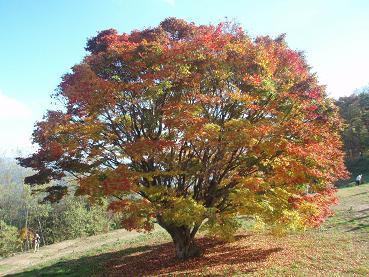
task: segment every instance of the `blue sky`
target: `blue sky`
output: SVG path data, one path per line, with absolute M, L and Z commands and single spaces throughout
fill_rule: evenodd
M 266 34 L 273 36 L 283 33 L 287 33 L 287 41 L 291 48 L 305 51 L 308 62 L 318 74 L 320 82 L 327 85 L 327 92 L 333 97 L 347 95 L 369 83 L 368 67 L 369 63 L 369 1 L 363 0 L 281 0 L 277 1 L 221 0 L 108 0 L 101 1 L 93 0 L 0 0 L 0 155 L 10 155 L 17 149 L 28 152 L 31 146 L 30 138 L 34 122 L 41 119 L 44 112 L 52 107 L 50 95 L 58 85 L 61 76 L 68 71 L 70 67 L 82 60 L 85 53 L 84 48 L 87 38 L 95 35 L 98 30 L 114 28 L 121 32 L 129 32 L 134 29 L 140 29 L 156 25 L 166 17 L 173 16 L 200 24 L 217 23 L 227 18 L 238 21 L 251 36 Z

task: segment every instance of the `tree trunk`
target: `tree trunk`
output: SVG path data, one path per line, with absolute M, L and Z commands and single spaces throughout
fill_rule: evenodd
M 174 244 L 176 253 L 176 257 L 181 260 L 185 260 L 190 258 L 197 257 L 201 256 L 203 254 L 201 249 L 196 245 L 193 239 L 190 239 L 175 232 L 174 234 L 171 234 Z
M 200 247 L 197 246 L 194 240 L 195 235 L 197 232 L 200 226 L 196 224 L 193 228 L 186 226 L 176 226 L 172 224 L 165 223 L 159 216 L 158 221 L 159 225 L 165 229 L 171 236 L 175 247 L 176 257 L 177 259 L 184 260 L 195 257 L 200 257 L 203 253 Z
M 45 242 L 45 240 L 42 227 L 41 222 L 39 217 L 38 216 L 38 221 L 40 233 L 40 236 L 42 240 L 44 247 L 46 245 Z
M 27 207 L 26 209 L 26 218 L 25 222 L 26 234 L 26 250 L 27 252 L 30 248 L 29 236 L 28 223 L 28 215 L 29 211 Z

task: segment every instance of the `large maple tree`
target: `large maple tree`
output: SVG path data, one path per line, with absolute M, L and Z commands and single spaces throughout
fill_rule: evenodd
M 37 171 L 35 175 L 26 178 L 27 183 L 40 184 L 63 178 L 67 174 L 75 177 L 78 183 L 77 194 L 86 195 L 94 202 L 103 197 L 110 199 L 110 210 L 121 213 L 123 228 L 150 231 L 155 221 L 170 234 L 174 242 L 177 258 L 184 259 L 201 254 L 201 250 L 196 246 L 194 238 L 201 226 L 211 235 L 229 239 L 238 227 L 237 217 L 241 215 L 253 217 L 260 224 L 286 229 L 298 229 L 319 225 L 330 213 L 330 205 L 336 201 L 333 182 L 346 176 L 339 134 L 342 124 L 332 100 L 328 98 L 304 59 L 303 54 L 290 49 L 282 36 L 275 39 L 268 37 L 251 38 L 236 24 L 227 22 L 216 25 L 198 25 L 174 18 L 168 18 L 153 28 L 121 34 L 111 28 L 88 40 L 86 50 L 90 53 L 64 77 L 55 95 L 65 107 L 60 111 L 48 111 L 43 121 L 37 123 L 33 134 L 34 142 L 39 145 L 39 151 L 28 157 L 19 159 L 20 163 Z M 57 200 L 68 192 L 64 186 L 51 186 L 48 199 Z

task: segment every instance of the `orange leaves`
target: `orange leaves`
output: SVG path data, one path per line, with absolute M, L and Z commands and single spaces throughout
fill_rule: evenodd
M 133 186 L 131 180 L 123 176 L 121 177 L 110 178 L 103 181 L 104 193 L 106 195 L 110 195 L 110 194 L 126 192 L 131 190 Z
M 256 86 L 260 85 L 260 84 L 262 80 L 260 75 L 259 74 L 255 74 L 251 75 L 248 74 L 244 76 L 243 81 L 244 81 L 250 84 L 251 85 Z
M 248 104 L 254 101 L 258 100 L 258 98 L 246 92 L 238 91 L 233 91 L 229 93 L 230 98 L 235 101 L 239 101 L 243 103 Z
M 117 31 L 114 29 L 110 29 L 102 31 L 97 35 L 97 36 L 90 39 L 89 39 L 87 43 L 86 50 L 91 52 L 92 53 L 97 53 L 108 50 L 108 48 L 117 48 L 121 46 L 121 42 L 127 40 L 127 37 L 124 33 L 122 36 L 118 35 Z
M 60 94 L 64 97 L 68 99 L 69 104 L 73 106 L 76 104 L 81 105 L 82 109 L 86 105 L 90 106 L 90 109 L 98 107 L 105 103 L 113 104 L 115 99 L 114 93 L 117 88 L 114 83 L 109 82 L 97 76 L 90 66 L 86 64 L 81 64 L 73 67 L 73 74 L 66 74 L 63 78 L 63 80 L 59 87 L 60 87 Z
M 162 153 L 166 152 L 170 150 L 170 148 L 175 146 L 174 142 L 170 140 L 161 139 L 155 140 L 141 138 L 141 139 L 131 143 L 127 143 L 125 146 L 125 152 L 131 157 L 136 160 L 141 160 L 146 158 L 144 157 L 149 157 L 151 158 Z
M 301 195 L 303 187 L 309 184 L 317 191 L 324 191 L 332 182 L 346 175 L 339 137 L 340 123 L 336 108 L 326 96 L 315 75 L 310 73 L 302 54 L 290 49 L 282 38 L 259 37 L 253 40 L 236 25 L 228 22 L 213 26 L 200 26 L 170 17 L 156 27 L 120 35 L 114 30 L 106 30 L 88 41 L 87 49 L 91 53 L 68 74 L 64 76 L 57 95 L 65 105 L 65 112 L 50 112 L 43 122 L 38 123 L 33 140 L 40 145 L 41 150 L 29 158 L 23 160 L 23 164 L 40 171 L 28 180 L 43 182 L 63 177 L 64 172 L 70 172 L 78 177 L 79 183 L 78 193 L 88 195 L 92 198 L 107 197 L 111 199 L 115 196 L 120 200 L 111 204 L 110 209 L 123 213 L 125 228 L 149 229 L 156 212 L 184 225 L 191 225 L 205 218 L 209 210 L 219 213 L 214 218 L 224 218 L 226 211 L 231 218 L 214 223 L 228 234 L 234 231 L 231 216 L 247 211 L 256 217 L 264 218 L 267 223 L 279 222 L 293 228 L 301 225 L 301 218 L 295 208 L 302 211 L 302 206 L 296 207 L 286 201 L 291 196 Z M 328 196 L 316 197 L 305 201 L 306 222 L 318 222 L 329 213 L 324 209 L 332 202 Z
M 108 209 L 116 213 L 119 212 L 120 212 L 126 209 L 129 209 L 132 204 L 132 201 L 127 199 L 127 200 L 114 201 L 110 203 Z
M 110 203 L 108 209 L 116 213 L 121 213 L 122 217 L 122 225 L 125 229 L 130 230 L 138 230 L 149 231 L 153 229 L 154 225 L 153 220 L 154 214 L 148 201 L 144 199 L 138 200 L 126 199 L 124 200 L 114 201 Z
M 105 171 L 103 181 L 102 179 L 102 184 L 104 195 L 116 195 L 133 193 L 137 191 L 138 187 L 137 187 L 139 179 L 139 174 L 130 170 L 127 166 L 122 165 L 113 170 L 109 170 Z
M 64 150 L 60 144 L 54 141 L 51 141 L 47 146 L 48 149 L 47 150 L 49 153 L 51 159 L 57 159 L 61 157 L 63 155 L 64 151 Z
M 338 200 L 335 194 L 336 190 L 331 188 L 329 188 L 314 194 L 308 194 L 304 196 L 297 198 L 291 198 L 290 201 L 294 206 L 302 215 L 304 219 L 306 225 L 313 227 L 319 226 L 326 218 L 332 214 L 330 207 L 333 204 L 337 204 Z
M 199 106 L 194 104 L 189 104 L 181 102 L 175 102 L 171 103 L 169 102 L 164 106 L 163 111 L 163 123 L 169 128 L 175 132 L 184 132 L 184 139 L 189 140 L 193 139 L 196 135 L 198 130 L 207 122 L 207 119 L 199 115 L 200 111 L 201 111 Z
M 268 189 L 268 187 L 263 178 L 259 177 L 248 177 L 250 178 L 245 178 L 240 182 L 242 187 L 246 188 L 251 191 L 255 193 L 256 192 L 261 192 L 266 190 L 264 189 Z
M 218 96 L 213 96 L 201 94 L 196 94 L 195 96 L 194 94 L 194 99 L 196 99 L 199 103 L 207 105 L 214 106 L 220 104 L 221 104 L 221 98 Z

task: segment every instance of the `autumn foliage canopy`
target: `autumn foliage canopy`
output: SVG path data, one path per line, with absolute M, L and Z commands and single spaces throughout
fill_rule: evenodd
M 20 160 L 21 165 L 34 168 L 38 172 L 25 180 L 31 184 L 40 184 L 63 178 L 67 174 L 78 179 L 77 195 L 86 195 L 94 202 L 104 197 L 110 199 L 110 210 L 122 213 L 122 224 L 126 229 L 150 230 L 156 221 L 172 235 L 179 258 L 185 258 L 198 254 L 194 241 L 195 234 L 201 226 L 211 235 L 230 239 L 238 227 L 237 216 L 241 215 L 253 217 L 259 226 L 264 225 L 286 229 L 299 229 L 319 225 L 330 213 L 329 206 L 336 201 L 332 184 L 338 179 L 346 176 L 339 134 L 342 125 L 332 100 L 328 98 L 304 59 L 303 54 L 288 48 L 283 36 L 273 39 L 269 37 L 250 38 L 237 24 L 227 22 L 216 25 L 199 26 L 170 17 L 154 28 L 120 34 L 111 28 L 88 40 L 86 50 L 90 53 L 64 77 L 55 95 L 65 106 L 63 111 L 49 111 L 42 122 L 37 123 L 33 136 L 34 142 L 41 147 L 36 153 Z M 57 200 L 67 192 L 64 186 L 49 187 L 49 200 Z

